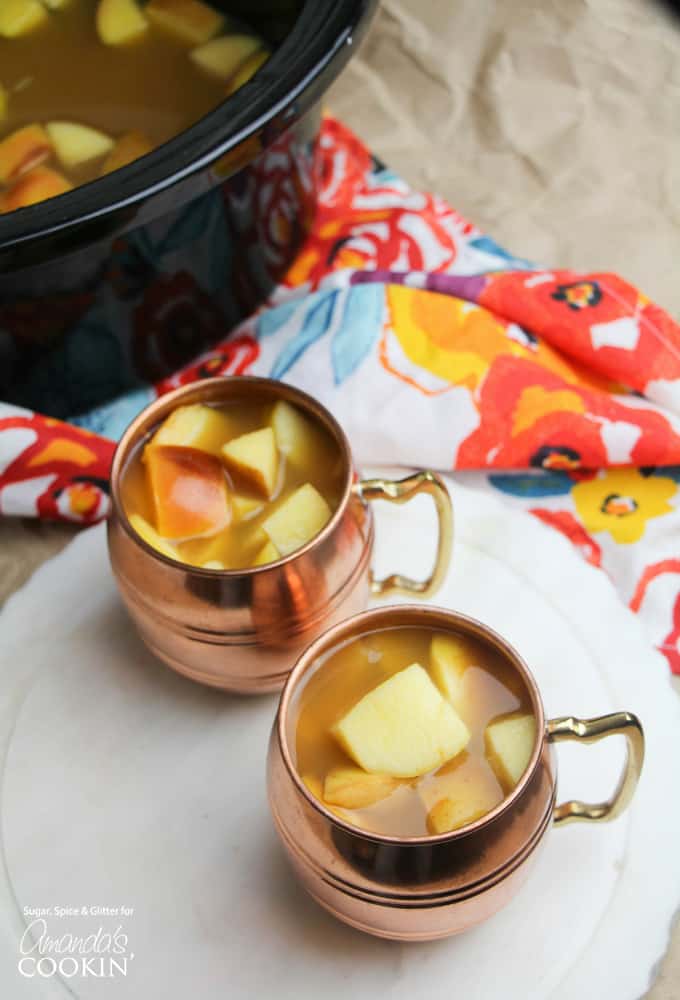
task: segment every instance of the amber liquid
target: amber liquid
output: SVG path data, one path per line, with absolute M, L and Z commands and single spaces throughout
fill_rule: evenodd
M 225 468 L 224 473 L 230 491 L 256 499 L 263 508 L 239 522 L 234 522 L 225 530 L 210 538 L 190 539 L 175 544 L 181 559 L 189 564 L 200 566 L 209 561 L 220 561 L 228 570 L 249 567 L 267 540 L 261 524 L 295 489 L 310 482 L 324 498 L 332 510 L 337 509 L 344 487 L 345 472 L 339 448 L 332 435 L 316 422 L 312 449 L 304 466 L 295 466 L 287 462 L 283 455 L 279 455 L 279 475 L 275 494 L 268 502 L 239 483 L 235 483 Z M 147 478 L 146 467 L 142 459 L 145 439 L 133 451 L 125 467 L 121 481 L 121 498 L 127 515 L 138 513 L 155 527 L 154 506 Z M 218 407 L 228 418 L 231 433 L 229 439 L 268 426 L 273 404 L 241 400 Z
M 72 0 L 62 9 L 51 12 L 46 22 L 22 36 L 8 39 L 0 38 L 0 82 L 9 93 L 8 116 L 0 124 L 0 139 L 25 124 L 67 121 L 95 127 L 116 138 L 133 129 L 138 129 L 155 145 L 165 142 L 194 123 L 224 100 L 224 85 L 199 69 L 189 57 L 189 46 L 152 25 L 139 40 L 123 45 L 112 46 L 103 44 L 98 37 L 95 24 L 96 0 Z M 67 173 L 72 184 L 83 183 L 99 175 L 100 162 Z
M 445 777 L 454 769 L 461 788 L 483 788 L 489 795 L 489 809 L 500 803 L 509 790 L 502 787 L 486 758 L 484 736 L 485 727 L 499 716 L 518 711 L 532 713 L 529 694 L 516 671 L 490 645 L 465 637 L 470 663 L 465 671 L 466 710 L 460 712 L 471 733 L 471 740 L 463 752 L 436 771 L 402 783 L 388 798 L 362 809 L 336 809 L 337 814 L 363 829 L 391 836 L 428 836 L 426 801 L 430 806 L 449 792 Z M 321 788 L 326 775 L 331 768 L 356 766 L 332 735 L 331 728 L 367 693 L 394 674 L 416 662 L 428 670 L 430 642 L 434 634 L 430 629 L 397 627 L 372 632 L 328 652 L 298 695 L 294 758 L 299 774 L 312 791 Z

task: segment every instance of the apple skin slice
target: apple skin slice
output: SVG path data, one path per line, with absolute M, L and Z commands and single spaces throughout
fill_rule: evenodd
M 0 5 L 0 36 L 8 38 L 15 38 L 26 34 L 38 27 L 48 19 L 49 15 L 45 7 L 37 0 L 1 0 Z
M 0 143 L 0 183 L 6 184 L 39 165 L 51 156 L 53 151 L 52 143 L 45 129 L 40 124 L 32 124 L 18 129 L 7 136 Z
M 229 34 L 215 38 L 192 50 L 190 56 L 198 67 L 210 75 L 226 83 L 247 60 L 263 46 L 260 39 L 252 35 L 238 34 Z
M 47 123 L 46 130 L 60 163 L 67 169 L 74 169 L 85 163 L 102 157 L 111 151 L 114 145 L 114 139 L 97 129 L 77 123 L 58 121 Z
M 150 490 L 155 512 L 156 528 L 160 535 L 169 540 L 179 540 L 213 535 L 227 527 L 230 521 L 230 514 L 226 482 L 222 466 L 219 460 L 202 452 L 162 446 L 146 447 L 144 457 Z
M 103 164 L 99 176 L 103 176 L 129 164 L 152 151 L 154 147 L 151 141 L 140 130 L 132 130 L 118 139 Z
M 105 45 L 121 45 L 135 41 L 143 35 L 148 29 L 148 21 L 138 4 L 133 0 L 100 0 L 96 14 L 96 27 L 99 38 Z
M 19 177 L 11 187 L 6 190 L 0 198 L 0 213 L 7 213 L 22 208 L 27 207 L 72 190 L 72 186 L 60 173 L 46 166 L 38 166 L 31 171 Z

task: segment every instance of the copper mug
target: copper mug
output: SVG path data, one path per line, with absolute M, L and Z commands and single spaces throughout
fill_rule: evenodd
M 302 391 L 280 382 L 256 377 L 219 377 L 194 383 L 162 396 L 147 407 L 128 427 L 115 452 L 111 472 L 112 512 L 108 525 L 109 556 L 120 594 L 144 642 L 156 656 L 180 673 L 211 686 L 242 693 L 278 691 L 299 654 L 329 626 L 365 608 L 370 594 L 385 595 L 401 591 L 426 599 L 436 592 L 447 572 L 452 546 L 452 514 L 449 494 L 441 479 L 433 472 L 421 472 L 398 481 L 357 479 L 347 438 L 336 420 L 320 403 Z M 142 540 L 131 527 L 121 499 L 121 478 L 131 454 L 177 406 L 192 403 L 226 403 L 240 398 L 289 401 L 328 430 L 338 446 L 344 482 L 341 500 L 330 521 L 316 537 L 286 558 L 264 566 L 234 570 L 216 570 L 193 567 L 165 557 Z M 369 569 L 374 540 L 374 522 L 369 501 L 380 499 L 401 505 L 422 492 L 430 495 L 435 502 L 440 527 L 434 570 L 426 581 L 414 581 L 398 574 L 376 581 Z
M 402 605 L 368 611 L 340 624 L 321 636 L 300 658 L 286 683 L 271 736 L 268 758 L 268 796 L 275 827 L 294 870 L 311 896 L 340 920 L 375 936 L 406 941 L 432 940 L 459 933 L 485 920 L 509 902 L 524 882 L 550 827 L 576 821 L 599 822 L 616 818 L 630 802 L 642 768 L 645 740 L 637 717 L 624 711 L 588 720 L 565 717 L 546 721 L 538 687 L 523 659 L 503 638 L 481 623 L 463 615 L 439 608 Z M 492 646 L 517 670 L 529 693 L 536 720 L 536 740 L 530 762 L 518 784 L 497 807 L 474 822 L 447 834 L 416 837 L 387 836 L 362 830 L 329 811 L 305 786 L 293 763 L 297 695 L 319 664 L 320 658 L 339 643 L 382 627 L 415 626 L 470 635 Z M 592 743 L 616 733 L 626 736 L 628 757 L 618 786 L 610 800 L 595 805 L 573 800 L 556 805 L 556 763 L 553 745 L 563 739 Z

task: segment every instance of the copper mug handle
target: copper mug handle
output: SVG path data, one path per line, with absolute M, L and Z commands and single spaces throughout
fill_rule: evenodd
M 442 479 L 433 471 L 423 471 L 398 481 L 383 479 L 362 480 L 353 487 L 354 492 L 365 501 L 383 500 L 398 504 L 406 503 L 419 494 L 427 494 L 433 498 L 437 512 L 439 531 L 436 558 L 432 573 L 426 580 L 417 581 L 397 573 L 382 580 L 376 580 L 371 573 L 370 588 L 372 596 L 383 596 L 396 593 L 415 595 L 422 599 L 430 598 L 440 588 L 448 569 L 451 556 L 453 537 L 453 516 L 451 500 L 447 489 Z
M 582 720 L 574 717 L 557 718 L 547 722 L 546 735 L 549 742 L 578 741 L 589 744 L 613 735 L 623 735 L 627 743 L 627 753 L 626 762 L 616 789 L 611 798 L 599 803 L 587 803 L 577 800 L 570 800 L 556 806 L 554 810 L 554 824 L 561 824 L 578 821 L 609 821 L 615 819 L 626 809 L 632 798 L 642 770 L 645 746 L 644 733 L 640 720 L 633 713 L 618 712 L 594 718 Z

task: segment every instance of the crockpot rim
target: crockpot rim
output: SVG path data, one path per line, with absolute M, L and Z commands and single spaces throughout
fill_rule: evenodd
M 6 251 L 70 232 L 90 222 L 106 219 L 120 212 L 132 211 L 148 200 L 179 184 L 272 126 L 272 135 L 263 144 L 263 148 L 293 125 L 317 99 L 312 91 L 316 82 L 333 63 L 336 76 L 349 58 L 359 26 L 366 26 L 378 0 L 326 0 L 322 9 L 319 0 L 306 0 L 291 31 L 262 69 L 242 88 L 192 125 L 147 155 L 113 173 L 77 187 L 71 191 L 41 203 L 0 216 L 0 251 Z M 245 164 L 235 164 L 235 173 Z

